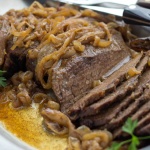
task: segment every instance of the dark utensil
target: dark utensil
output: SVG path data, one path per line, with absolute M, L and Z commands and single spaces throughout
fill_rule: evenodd
M 106 8 L 98 6 L 90 6 L 82 5 L 79 7 L 91 9 L 97 11 L 105 13 L 112 14 L 116 16 L 122 17 L 125 22 L 125 23 L 130 24 L 141 25 L 150 26 L 150 9 L 146 8 L 136 5 L 127 6 L 125 9 L 120 9 L 110 8 Z
M 91 0 L 85 0 L 81 1 L 71 0 L 51 0 L 51 2 L 67 3 L 73 5 L 77 5 L 81 8 L 86 8 L 94 10 L 100 12 L 108 14 L 111 14 L 117 16 L 122 17 L 125 22 L 125 23 L 130 24 L 141 25 L 150 26 L 150 6 L 149 8 L 145 8 L 140 6 L 139 5 L 144 5 L 149 6 L 150 4 L 150 2 L 149 2 L 145 0 L 139 0 L 137 3 L 138 5 L 132 5 L 128 6 L 128 5 L 114 3 L 113 0 L 111 1 L 104 0 L 100 0 L 92 2 Z M 110 5 L 108 6 L 113 6 L 110 8 L 103 7 L 99 6 L 102 4 L 104 5 L 106 3 Z M 116 8 L 112 8 L 112 7 L 116 5 L 118 7 Z M 118 8 L 119 7 L 121 8 Z

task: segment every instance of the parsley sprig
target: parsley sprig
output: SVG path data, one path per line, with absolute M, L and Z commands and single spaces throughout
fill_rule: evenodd
M 5 87 L 7 85 L 6 80 L 5 76 L 4 78 L 3 76 L 6 71 L 4 71 L 0 70 L 0 87 Z
M 129 144 L 128 150 L 137 150 L 137 146 L 140 144 L 140 140 L 150 139 L 150 136 L 140 137 L 135 136 L 134 133 L 135 130 L 138 124 L 138 121 L 136 120 L 132 121 L 131 117 L 130 119 L 129 117 L 122 128 L 123 131 L 131 135 L 131 138 L 122 142 L 118 143 L 120 142 L 113 142 L 110 148 L 107 149 L 110 150 L 119 150 L 123 145 L 128 144 Z

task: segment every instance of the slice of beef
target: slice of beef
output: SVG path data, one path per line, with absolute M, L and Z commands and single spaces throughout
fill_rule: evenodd
M 8 33 L 10 30 L 10 26 L 8 21 L 6 17 L 4 16 L 0 16 L 0 67 L 2 67 L 2 65 L 3 65 L 6 53 L 6 45 L 8 37 Z
M 133 94 L 135 95 L 128 96 L 127 98 L 121 100 L 119 103 L 115 103 L 115 104 L 110 106 L 108 110 L 107 108 L 107 112 L 106 109 L 100 111 L 98 114 L 90 116 L 85 117 L 80 120 L 80 124 L 83 124 L 88 126 L 92 128 L 103 126 L 113 119 L 119 112 L 126 108 L 129 104 L 133 102 L 133 98 L 134 99 L 138 97 L 142 94 L 143 90 L 144 89 L 142 89 L 137 91 Z
M 150 112 L 149 112 L 145 115 L 143 115 L 145 116 L 138 121 L 138 126 L 136 130 L 137 134 L 140 132 L 137 132 L 145 126 L 149 124 L 150 122 Z
M 133 98 L 134 99 L 140 96 L 143 92 L 143 90 L 147 85 L 150 81 L 150 70 L 147 70 L 146 73 L 143 74 L 139 81 L 139 82 L 138 81 L 139 76 L 136 76 L 127 81 L 122 85 L 117 88 L 115 92 L 107 96 L 101 100 L 96 103 L 95 103 L 84 109 L 83 110 L 80 114 L 79 116 L 81 116 L 81 124 L 84 124 L 91 127 L 101 126 L 104 125 L 114 118 L 122 109 L 126 108 L 129 104 L 133 102 Z M 128 96 L 127 96 L 124 100 L 122 96 L 126 96 L 123 94 L 125 94 L 131 90 L 130 85 L 132 88 L 132 84 L 133 80 L 134 82 L 138 82 L 137 88 L 136 89 L 132 94 Z M 141 69 L 144 69 L 144 67 L 147 63 L 147 57 L 145 57 L 142 62 L 140 63 L 144 65 L 138 65 L 141 66 Z M 103 108 L 105 104 L 108 107 Z M 115 103 L 113 104 L 111 106 L 111 103 Z M 126 88 L 124 88 L 125 86 L 126 84 Z M 87 117 L 83 117 L 86 116 L 87 114 Z M 140 69 L 139 66 L 138 68 Z M 133 90 L 135 87 L 134 85 L 134 87 Z M 107 112 L 106 110 L 107 108 Z M 90 116 L 91 115 L 93 116 Z
M 139 109 L 131 116 L 129 116 L 133 119 L 131 120 L 136 120 L 137 118 L 138 122 L 138 127 L 136 129 L 135 134 L 140 135 L 147 135 L 145 134 L 146 132 L 144 131 L 147 131 L 150 121 L 150 96 L 149 98 L 143 106 L 139 107 Z M 147 70 L 142 76 L 140 80 L 140 85 L 139 89 L 144 88 L 142 87 L 146 88 L 149 88 L 150 86 L 150 70 Z M 119 138 L 124 136 L 127 137 L 128 135 L 123 132 L 122 131 L 121 127 L 119 127 L 119 128 L 113 131 L 113 134 L 114 138 Z M 149 89 L 149 93 L 150 95 L 150 91 Z M 149 132 L 146 133 L 149 134 Z
M 105 127 L 109 130 L 113 130 L 118 127 L 122 126 L 126 119 L 131 116 L 136 112 L 138 111 L 139 107 L 140 107 L 149 100 L 150 96 L 150 89 L 145 89 L 143 93 L 139 98 L 135 99 L 133 103 L 127 108 L 123 111 L 120 112 L 118 116 L 110 121 L 109 124 L 105 125 Z
M 111 75 L 98 86 L 93 89 L 86 95 L 82 98 L 77 101 L 68 111 L 67 114 L 69 114 L 70 118 L 73 120 L 77 119 L 78 118 L 78 114 L 87 106 L 97 101 L 101 98 L 105 96 L 107 93 L 115 91 L 117 85 L 122 82 L 122 81 L 126 79 L 126 75 L 129 69 L 136 66 L 139 62 L 141 60 L 142 54 L 139 54 L 137 57 L 131 60 L 120 68 L 120 69 L 115 72 Z
M 119 32 L 115 31 L 113 34 L 112 44 L 109 47 L 105 48 L 96 48 L 90 45 L 86 45 L 85 51 L 66 60 L 64 58 L 60 66 L 60 62 L 56 67 L 53 68 L 52 84 L 52 88 L 54 91 L 61 105 L 61 110 L 64 111 L 69 107 L 73 105 L 77 99 L 74 98 L 81 95 L 85 92 L 88 91 L 93 88 L 92 85 L 93 81 L 98 80 L 113 67 L 128 56 L 129 56 L 128 48 L 124 42 Z
M 35 48 L 35 46 L 36 48 L 39 43 L 38 42 L 34 42 L 34 44 L 29 48 L 25 48 L 17 47 L 13 50 L 11 50 L 11 48 L 13 45 L 13 41 L 14 40 L 10 39 L 7 41 L 6 48 L 6 53 L 7 53 L 5 57 L 5 60 L 3 65 L 3 69 L 7 71 L 7 72 L 6 76 L 9 77 L 13 75 L 15 73 L 21 70 L 22 71 L 31 70 L 33 73 L 35 69 L 35 65 L 33 65 L 34 61 L 35 61 L 38 59 L 32 60 L 28 57 L 28 51 L 33 49 L 36 50 Z M 27 61 L 30 62 L 28 65 Z
M 0 30 L 0 67 L 1 67 L 4 61 L 5 54 L 6 52 L 5 53 L 5 48 L 7 40 L 7 36 L 6 33 Z
M 9 77 L 11 76 L 18 71 L 23 70 L 21 71 L 25 71 L 26 69 L 26 60 L 27 50 L 22 48 L 17 48 L 14 50 L 12 50 L 8 49 L 10 50 L 6 49 L 8 50 L 6 55 L 4 64 L 3 65 L 3 69 L 7 71 L 7 72 L 6 76 Z
M 147 115 L 142 117 L 144 118 L 140 120 L 138 126 L 138 128 L 136 130 L 137 135 L 141 136 L 145 135 L 143 136 L 148 135 L 150 135 L 150 110 Z M 149 105 L 150 108 L 150 102 L 146 105 Z M 142 124 L 142 127 L 139 126 Z
M 130 42 L 130 47 L 135 50 L 137 51 L 141 51 L 145 50 L 146 51 L 150 50 L 150 37 L 146 37 L 148 38 L 141 38 L 133 40 Z
M 79 116 L 82 117 L 93 115 L 97 114 L 98 113 L 103 109 L 108 108 L 111 104 L 119 101 L 125 97 L 127 95 L 133 91 L 136 87 L 138 83 L 138 78 L 139 76 L 138 75 L 134 77 L 129 79 L 129 80 L 125 82 L 120 86 L 116 89 L 116 91 L 100 100 L 97 102 L 89 106 L 84 109 L 83 110 L 80 114 Z
M 150 100 L 149 102 L 140 107 L 139 109 L 132 117 L 133 120 L 138 119 L 138 120 L 144 117 L 146 113 L 147 114 L 149 111 L 150 113 Z
M 150 119 L 148 122 L 148 117 L 145 116 L 150 116 L 150 114 L 150 96 L 148 100 L 149 100 L 148 102 L 147 102 L 141 107 L 139 109 L 132 117 L 133 120 L 137 119 L 139 123 L 138 122 L 138 126 L 136 130 L 136 134 L 141 135 L 146 135 L 142 133 L 144 132 L 142 131 L 145 131 L 148 125 L 149 127 L 150 123 Z M 150 94 L 150 88 L 149 90 L 149 96 Z M 150 135 L 150 131 L 149 134 L 148 132 L 146 132 Z M 145 122 L 142 121 L 143 119 L 144 121 Z M 149 84 L 150 86 L 150 83 Z
M 146 131 L 148 125 L 149 126 L 150 124 L 150 101 L 148 101 L 141 107 L 138 108 L 140 109 L 136 111 L 131 118 L 133 119 L 131 120 L 135 120 L 137 119 L 140 125 L 139 124 L 135 131 L 135 134 L 140 135 L 147 135 L 143 132 Z M 122 131 L 122 126 L 118 128 L 113 131 L 113 134 L 114 138 L 127 137 L 128 135 Z M 147 117 L 146 116 L 146 115 L 149 116 L 149 118 Z M 146 133 L 150 135 L 150 133 L 149 134 L 148 132 Z M 150 93 L 150 90 L 149 91 Z M 145 121 L 142 121 L 143 120 Z
M 146 136 L 144 135 L 150 135 L 150 124 L 149 124 L 145 126 L 138 131 L 138 135 L 144 136 L 142 135 Z
M 142 117 L 150 111 L 150 100 L 149 98 L 148 103 L 145 104 L 141 107 L 139 109 L 133 116 L 132 114 L 132 118 L 133 120 L 138 119 L 138 120 L 142 118 L 144 118 Z M 146 71 L 142 76 L 140 80 L 140 84 L 141 83 L 139 88 L 137 89 L 142 89 L 143 87 L 146 88 L 150 88 L 149 85 L 150 87 L 150 69 Z
M 37 48 L 39 44 L 39 41 L 35 41 L 37 42 L 34 42 L 34 46 L 33 44 L 29 51 L 26 57 L 26 66 L 27 70 L 29 70 L 33 72 L 35 72 L 35 69 L 38 62 L 39 61 L 45 56 L 48 55 L 53 52 L 57 50 L 52 46 L 50 45 L 46 45 L 42 48 L 41 48 L 40 52 Z

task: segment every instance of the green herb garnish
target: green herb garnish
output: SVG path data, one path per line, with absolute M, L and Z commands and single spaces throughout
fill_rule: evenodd
M 129 144 L 128 150 L 137 150 L 137 146 L 140 144 L 140 140 L 150 139 L 150 136 L 140 137 L 138 137 L 134 135 L 134 131 L 138 124 L 138 121 L 136 120 L 132 121 L 131 117 L 130 119 L 129 117 L 122 128 L 123 131 L 131 135 L 131 138 L 122 142 L 113 142 L 111 146 L 112 147 L 110 147 L 106 150 L 118 150 L 125 144 Z
M 5 76 L 4 78 L 3 75 L 6 71 L 4 71 L 0 70 L 0 87 L 5 87 L 7 85 L 6 80 Z

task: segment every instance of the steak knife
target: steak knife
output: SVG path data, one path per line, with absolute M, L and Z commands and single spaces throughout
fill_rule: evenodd
M 126 7 L 124 8 L 113 8 L 101 7 L 100 4 L 100 0 L 99 3 L 94 3 L 84 4 L 83 6 L 83 2 L 72 0 L 51 0 L 54 2 L 67 3 L 73 5 L 77 5 L 81 8 L 85 8 L 90 9 L 95 11 L 100 12 L 107 14 L 111 14 L 122 18 L 123 19 L 125 23 L 129 24 L 142 25 L 146 26 L 150 26 L 150 0 L 139 0 L 137 3 L 138 5 L 126 5 Z M 142 7 L 143 6 L 145 6 L 148 8 Z M 113 5 L 115 4 L 114 2 Z M 117 6 L 117 3 L 116 4 Z
M 96 6 L 92 6 L 82 5 L 79 7 L 84 8 L 86 8 L 91 9 L 96 11 L 105 13 L 110 14 L 117 16 L 122 17 L 125 23 L 129 24 L 133 24 L 140 25 L 150 26 L 150 10 L 149 8 L 145 8 L 137 5 L 132 5 L 128 6 L 123 9 L 106 8 L 104 7 Z

